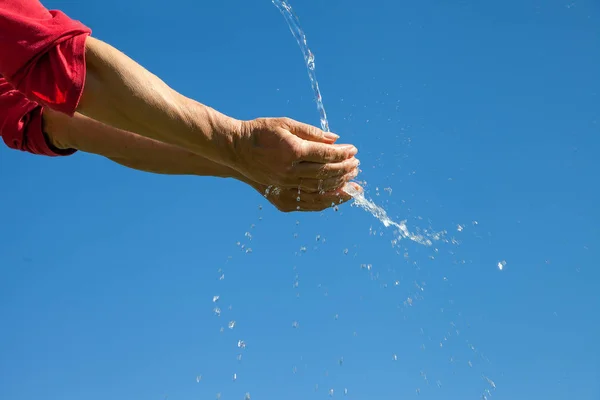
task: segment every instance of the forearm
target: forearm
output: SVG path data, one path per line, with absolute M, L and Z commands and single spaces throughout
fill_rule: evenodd
M 176 92 L 161 80 L 112 46 L 90 37 L 86 43 L 86 79 L 83 94 L 77 111 L 109 125 L 187 149 L 214 161 L 222 162 L 234 157 L 227 152 L 232 147 L 235 133 L 239 128 L 240 122 L 186 97 Z
M 44 130 L 49 140 L 55 147 L 64 149 L 73 148 L 89 153 L 100 155 L 127 167 L 143 171 L 161 174 L 180 175 L 191 175 L 225 177 L 236 177 L 237 172 L 196 154 L 173 145 L 167 144 L 107 125 L 77 113 L 72 117 L 45 108 L 43 114 Z

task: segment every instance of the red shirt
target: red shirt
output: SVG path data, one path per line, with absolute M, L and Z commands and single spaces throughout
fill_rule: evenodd
M 9 147 L 37 154 L 53 156 L 69 154 L 73 151 L 58 151 L 47 144 L 43 133 L 41 115 L 43 105 L 72 116 L 75 112 L 82 94 L 85 81 L 85 41 L 91 30 L 78 21 L 73 20 L 60 11 L 49 11 L 37 0 L 1 0 L 0 5 L 0 135 Z

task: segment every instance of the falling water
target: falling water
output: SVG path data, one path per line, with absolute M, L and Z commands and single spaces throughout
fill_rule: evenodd
M 298 18 L 287 0 L 272 0 L 273 4 L 277 7 L 285 19 L 303 54 L 307 68 L 309 77 L 311 83 L 320 117 L 321 126 L 324 131 L 329 132 L 329 124 L 318 82 L 316 77 L 315 66 L 315 58 L 308 46 L 306 36 L 300 25 Z M 370 213 L 379 220 L 387 227 L 393 226 L 398 229 L 398 232 L 401 238 L 407 238 L 418 243 L 429 246 L 433 242 L 422 235 L 411 233 L 404 222 L 395 222 L 388 216 L 385 210 L 366 198 L 350 184 L 343 189 L 354 198 L 354 204 L 362 208 Z
M 313 91 L 315 95 L 315 99 L 320 116 L 321 129 L 329 133 L 329 125 L 327 115 L 324 106 L 315 71 L 315 58 L 308 46 L 306 36 L 300 25 L 299 20 L 289 3 L 285 0 L 272 0 L 273 4 L 280 10 L 297 42 L 300 47 L 304 57 Z

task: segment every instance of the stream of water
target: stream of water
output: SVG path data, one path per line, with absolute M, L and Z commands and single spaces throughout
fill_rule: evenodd
M 301 50 L 306 64 L 311 85 L 314 93 L 318 111 L 319 111 L 321 128 L 326 132 L 330 132 L 328 118 L 325 109 L 315 70 L 315 57 L 308 46 L 306 35 L 302 29 L 298 18 L 287 0 L 272 0 L 273 4 L 278 8 L 287 23 Z M 392 220 L 384 209 L 365 197 L 363 193 L 359 192 L 350 185 L 346 185 L 344 189 L 347 193 L 353 197 L 355 205 L 360 207 L 370 213 L 381 222 L 384 226 L 397 228 L 399 237 L 409 239 L 415 242 L 428 246 L 432 244 L 431 238 L 437 239 L 440 234 L 433 234 L 430 238 L 423 235 L 410 232 L 404 221 L 398 222 Z

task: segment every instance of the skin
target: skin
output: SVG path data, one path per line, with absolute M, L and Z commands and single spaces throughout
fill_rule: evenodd
M 178 147 L 236 171 L 240 179 L 247 180 L 254 185 L 275 186 L 285 189 L 301 189 L 308 193 L 318 193 L 323 189 L 339 190 L 346 181 L 337 179 L 348 164 L 342 164 L 355 156 L 358 150 L 354 146 L 334 144 L 338 136 L 287 118 L 263 118 L 247 121 L 237 120 L 178 93 L 161 80 L 115 48 L 99 40 L 89 37 L 86 44 L 86 60 L 87 72 L 84 92 L 77 111 L 81 114 L 110 126 Z
M 298 202 L 298 189 L 275 188 L 253 181 L 234 169 L 212 161 L 180 147 L 165 143 L 107 125 L 78 113 L 71 117 L 45 108 L 43 116 L 44 131 L 52 145 L 60 149 L 76 148 L 82 151 L 103 156 L 126 167 L 148 172 L 161 174 L 211 176 L 236 179 L 249 185 L 262 194 L 278 209 L 283 212 L 300 211 L 320 211 L 334 204 L 342 203 L 349 200 L 350 196 L 340 189 L 341 185 L 345 184 L 357 175 L 358 160 L 353 157 L 339 163 L 330 165 L 335 166 L 335 178 L 324 179 L 322 184 L 323 190 L 311 191 L 302 191 Z M 357 190 L 361 190 L 360 186 L 351 183 Z M 334 174 L 331 170 L 327 174 Z

